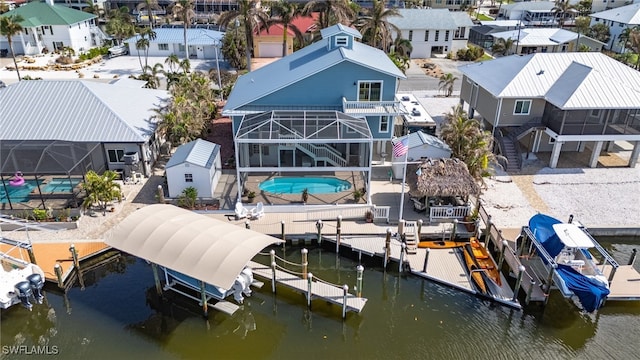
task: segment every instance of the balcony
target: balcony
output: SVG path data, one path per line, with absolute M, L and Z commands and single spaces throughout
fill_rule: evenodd
M 348 101 L 343 96 L 343 112 L 349 115 L 354 116 L 393 116 L 407 114 L 401 107 L 399 101 Z

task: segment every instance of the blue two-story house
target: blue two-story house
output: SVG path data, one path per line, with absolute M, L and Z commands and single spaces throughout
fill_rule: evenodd
M 352 188 L 368 187 L 371 177 L 371 167 L 374 154 L 383 154 L 393 135 L 393 117 L 404 113 L 395 98 L 399 80 L 406 78 L 384 52 L 356 41 L 362 37 L 357 30 L 338 24 L 321 31 L 322 40 L 239 78 L 233 89 L 223 110 L 223 115 L 233 118 L 233 125 L 239 193 L 250 174 L 286 174 L 291 177 L 314 174 L 319 176 L 339 172 L 357 173 L 362 183 L 353 183 Z M 343 186 L 335 191 L 345 191 Z

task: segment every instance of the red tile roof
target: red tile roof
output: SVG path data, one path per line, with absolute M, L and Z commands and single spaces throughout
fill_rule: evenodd
M 310 17 L 300 16 L 294 19 L 292 23 L 303 33 L 312 32 L 315 25 L 315 23 L 318 18 L 318 13 L 312 13 Z M 268 33 L 264 29 L 260 31 L 259 36 L 267 35 L 282 35 L 284 31 L 283 25 L 279 24 L 273 24 L 269 29 Z M 290 29 L 288 29 L 287 32 L 289 36 L 293 36 L 296 34 Z

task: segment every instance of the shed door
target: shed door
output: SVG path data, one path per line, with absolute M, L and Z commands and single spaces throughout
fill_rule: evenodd
M 281 57 L 282 55 L 282 43 L 260 43 L 259 46 L 259 57 L 265 58 L 268 57 Z

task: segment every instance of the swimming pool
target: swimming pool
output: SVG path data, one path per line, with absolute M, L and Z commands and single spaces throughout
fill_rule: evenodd
M 25 202 L 29 202 L 29 195 L 33 189 L 37 187 L 37 180 L 25 180 L 24 184 L 20 186 L 10 186 L 6 180 L 6 187 L 0 185 L 0 203 L 9 203 L 9 199 L 15 203 Z M 7 193 L 5 189 L 8 191 L 9 198 L 7 197 Z M 39 179 L 40 183 L 43 182 Z
M 301 194 L 305 188 L 307 189 L 309 194 L 323 194 L 334 193 L 348 190 L 351 188 L 351 184 L 347 181 L 338 179 L 333 177 L 282 177 L 264 181 L 259 186 L 259 190 L 270 193 L 289 194 Z
M 53 178 L 45 184 L 41 191 L 44 193 L 70 193 L 74 187 L 82 181 L 80 179 L 58 178 Z

